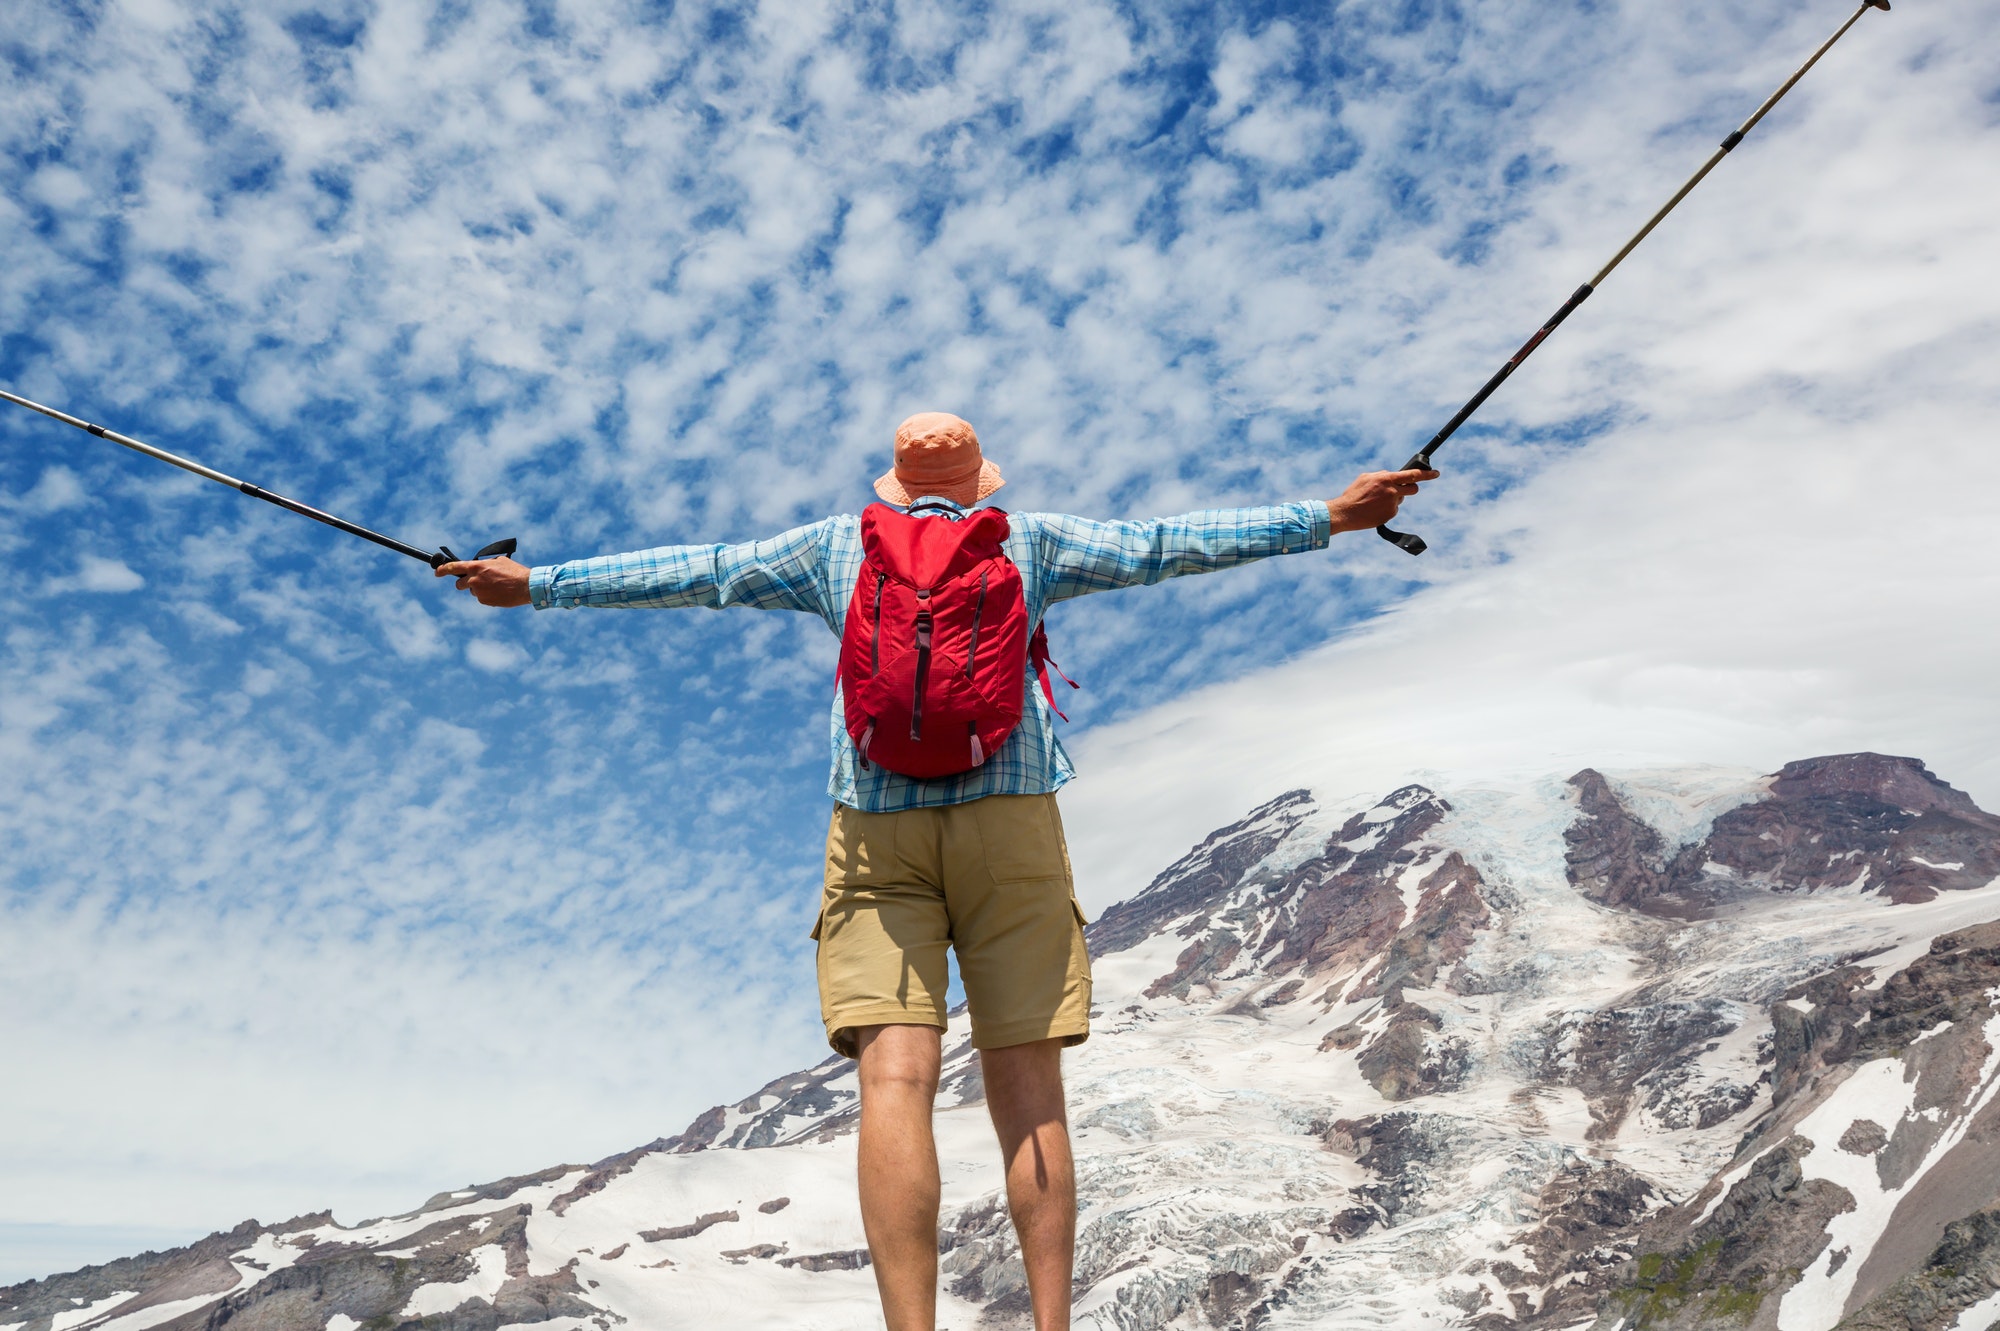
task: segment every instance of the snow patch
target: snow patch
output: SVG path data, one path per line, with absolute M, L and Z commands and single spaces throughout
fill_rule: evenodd
M 1838 1322 L 1861 1266 L 1887 1227 L 1901 1198 L 1966 1136 L 1973 1121 L 2000 1089 L 2000 1015 L 1985 1024 L 1988 1054 L 1969 1099 L 1900 1188 L 1884 1189 L 1874 1159 L 1841 1152 L 1834 1145 L 1845 1126 L 1859 1117 L 1890 1125 L 1910 1115 L 1916 1088 L 1900 1058 L 1878 1059 L 1863 1065 L 1797 1126 L 1796 1130 L 1816 1143 L 1800 1164 L 1807 1179 L 1826 1179 L 1844 1188 L 1855 1198 L 1855 1208 L 1828 1221 L 1828 1246 L 1781 1302 L 1778 1319 L 1779 1331 L 1828 1331 Z M 1837 1271 L 1831 1268 L 1832 1254 L 1844 1249 L 1850 1254 Z
M 1985 1299 L 1961 1311 L 1953 1326 L 1951 1331 L 1990 1331 L 2000 1324 L 2000 1290 Z
M 82 1307 L 55 1314 L 51 1320 L 50 1331 L 69 1331 L 95 1319 L 108 1311 L 116 1305 L 136 1296 L 137 1291 L 117 1291 L 103 1298 L 93 1301 Z
M 89 1331 L 140 1331 L 169 1322 L 183 1315 L 221 1301 L 226 1291 L 171 1301 L 140 1309 L 128 1314 L 112 1316 L 110 1320 L 93 1326 Z
M 491 1300 L 507 1279 L 505 1251 L 496 1244 L 474 1250 L 475 1271 L 461 1282 L 425 1284 L 413 1291 L 402 1312 L 404 1318 L 418 1318 L 450 1312 L 475 1298 Z
M 1895 906 L 1880 898 L 1880 911 L 1894 914 L 1894 921 L 1881 920 L 1879 925 L 1894 929 L 1894 946 L 1859 963 L 1875 972 L 1865 989 L 1878 992 L 1894 974 L 1928 952 L 1931 941 L 1937 936 L 2000 918 L 2000 879 L 1981 888 L 1943 893 L 1933 901 L 1916 905 Z
M 1401 927 L 1408 928 L 1416 915 L 1420 900 L 1420 885 L 1436 868 L 1428 856 L 1420 856 L 1417 862 L 1404 869 L 1397 879 L 1396 885 L 1402 904 Z

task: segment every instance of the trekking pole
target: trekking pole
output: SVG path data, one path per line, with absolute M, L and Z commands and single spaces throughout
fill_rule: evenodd
M 1580 286 L 1557 310 L 1447 423 L 1436 435 L 1404 464 L 1402 470 L 1433 470 L 1432 455 L 1487 399 L 1536 348 L 1562 323 L 1705 177 L 1870 8 L 1890 10 L 1890 0 L 1864 0 L 1860 6 L 1745 122 L 1723 139 L 1706 161 L 1589 281 Z M 1414 556 L 1428 548 L 1421 536 L 1396 532 L 1384 524 L 1376 528 L 1378 535 Z
M 448 547 L 441 546 L 432 554 L 295 500 L 225 474 L 204 465 L 0 389 L 0 398 L 57 420 L 179 468 L 420 561 L 434 568 L 459 559 Z M 514 537 L 492 543 L 478 551 L 474 559 L 512 555 L 518 547 Z

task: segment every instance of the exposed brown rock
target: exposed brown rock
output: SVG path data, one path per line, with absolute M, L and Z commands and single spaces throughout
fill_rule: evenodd
M 1619 1268 L 1602 1306 L 1625 1317 L 1629 1326 L 1678 1330 L 1748 1323 L 1766 1302 L 1780 1297 L 1825 1248 L 1827 1220 L 1853 1208 L 1853 1197 L 1827 1180 L 1806 1180 L 1799 1163 L 1814 1144 L 1796 1135 L 1763 1154 L 1731 1189 L 1709 1218 L 1689 1228 L 1689 1208 L 1678 1208 L 1640 1226 L 1635 1242 L 1638 1255 Z
M 1863 753 L 1811 759 L 1787 764 L 1773 781 L 1772 799 L 1739 807 L 1717 818 L 1709 837 L 1697 853 L 1684 855 L 1676 863 L 1676 889 L 1687 890 L 1713 878 L 1710 864 L 1729 870 L 1735 883 L 1808 891 L 1861 883 L 1899 903 L 1929 900 L 1939 891 L 1977 888 L 2000 876 L 2000 819 L 1979 809 L 1963 793 L 1938 780 L 1918 760 Z
M 1960 1312 L 1989 1298 L 2000 1286 L 2000 1210 L 1985 1210 L 1946 1225 L 1941 1239 L 1926 1261 L 1839 1323 L 1839 1331 L 1947 1331 L 1958 1324 Z
M 1879 1124 L 1867 1119 L 1856 1119 L 1850 1124 L 1837 1143 L 1838 1149 L 1856 1155 L 1871 1155 L 1881 1150 L 1889 1139 L 1887 1131 Z
M 1613 1136 L 1630 1111 L 1644 1083 L 1684 1063 L 1689 1052 L 1737 1029 L 1727 1004 L 1720 1000 L 1665 999 L 1639 993 L 1630 1005 L 1552 1019 L 1542 1042 L 1543 1058 L 1536 1075 L 1547 1084 L 1576 1086 L 1586 1095 L 1594 1121 L 1590 1134 L 1594 1140 Z M 1754 1087 L 1717 1087 L 1720 1098 L 1694 1109 L 1698 1119 L 1685 1126 L 1710 1126 L 1742 1110 L 1754 1096 Z
M 778 1258 L 777 1264 L 782 1267 L 803 1269 L 808 1271 L 849 1270 L 863 1269 L 871 1264 L 871 1256 L 866 1248 Z
M 1547 1290 L 1536 1315 L 1536 1322 L 1572 1326 L 1595 1309 L 1608 1284 L 1631 1255 L 1637 1227 L 1663 1199 L 1654 1185 L 1622 1164 L 1578 1159 L 1565 1166 L 1545 1185 L 1538 1200 L 1540 1220 L 1516 1241 L 1530 1252 L 1531 1264 L 1526 1270 L 1501 1261 L 1490 1270 L 1526 1304 L 1528 1291 Z M 1487 1314 L 1472 1321 L 1479 1331 L 1497 1331 L 1520 1324 L 1521 1310 L 1509 1315 Z
M 1310 792 L 1302 789 L 1287 792 L 1256 808 L 1235 823 L 1215 831 L 1160 874 L 1141 892 L 1106 909 L 1086 930 L 1093 956 L 1124 950 L 1153 936 L 1188 913 L 1215 906 L 1218 896 L 1234 889 L 1247 871 L 1269 854 L 1315 806 Z
M 1603 904 L 1645 909 L 1673 887 L 1662 841 L 1656 830 L 1629 812 L 1600 773 L 1587 767 L 1570 778 L 1568 784 L 1578 792 L 1578 816 L 1564 832 L 1567 876 L 1571 884 L 1588 897 Z
M 670 1226 L 641 1231 L 637 1237 L 648 1243 L 680 1240 L 693 1237 L 720 1223 L 733 1223 L 741 1220 L 737 1211 L 729 1210 L 703 1214 L 689 1224 Z
M 741 1249 L 720 1251 L 719 1255 L 722 1259 L 740 1265 L 754 1259 L 766 1260 L 780 1256 L 788 1251 L 788 1245 L 763 1243 Z

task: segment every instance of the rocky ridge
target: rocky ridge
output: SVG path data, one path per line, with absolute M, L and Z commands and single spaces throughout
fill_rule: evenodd
M 1292 790 L 1215 832 L 1090 927 L 1100 1005 L 1093 1038 L 1067 1064 L 1080 1171 L 1077 1325 L 1126 1331 L 1171 1327 L 1773 1327 L 1975 1331 L 2000 1321 L 2000 821 L 1912 760 L 1862 754 L 1796 761 L 1773 775 L 1598 772 L 1521 790 L 1400 788 L 1367 809 L 1333 809 Z M 345 1228 L 318 1214 L 0 1291 L 3 1331 L 566 1327 L 859 1327 L 879 1324 L 850 1187 L 855 1096 L 850 1064 L 831 1059 L 704 1114 L 681 1133 L 588 1167 L 566 1166 L 434 1198 L 412 1214 Z M 1025 1280 L 997 1188 L 976 1057 L 961 1039 L 949 1050 L 937 1126 L 946 1175 L 941 1326 L 1025 1326 Z

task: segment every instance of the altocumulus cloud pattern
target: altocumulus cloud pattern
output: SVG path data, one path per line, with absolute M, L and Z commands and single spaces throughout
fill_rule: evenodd
M 865 503 L 897 418 L 930 407 L 967 415 L 1010 475 L 1009 506 L 1123 516 L 1332 493 L 1356 468 L 1398 462 L 1748 104 L 1828 16 L 1761 4 L 1034 5 L 191 5 L 139 0 L 115 6 L 21 5 L 1 38 L 0 383 L 423 545 L 518 534 L 534 563 L 668 542 L 746 538 Z M 317 1203 L 381 1211 L 483 1171 L 622 1148 L 815 1050 L 808 942 L 833 646 L 816 623 L 771 616 L 485 614 L 397 560 L 22 414 L 0 419 L 0 546 L 20 588 L 1 639 L 0 914 L 30 946 L 0 982 L 14 1054 L 41 1070 L 0 1149 L 12 1219 L 201 1227 Z M 1051 631 L 1087 690 L 1080 727 L 1282 660 L 1380 612 L 1430 571 L 1373 542 L 1344 560 L 1297 560 L 1067 609 Z M 1632 364 L 1550 353 L 1453 446 L 1454 486 L 1426 500 L 1422 529 L 1442 548 L 1485 502 L 1639 410 Z M 142 1128 L 121 1087 L 149 1087 Z

